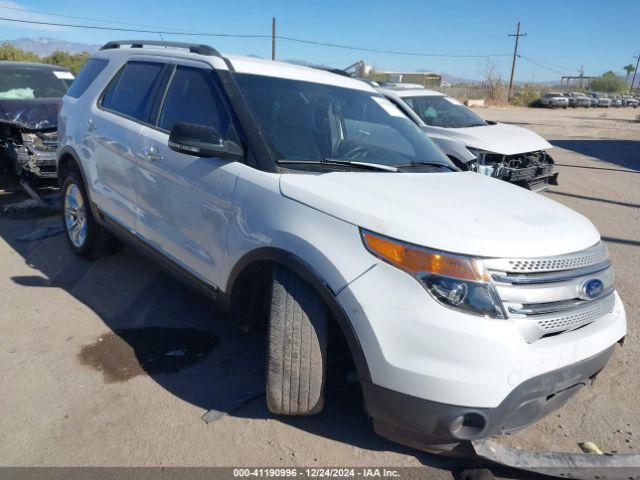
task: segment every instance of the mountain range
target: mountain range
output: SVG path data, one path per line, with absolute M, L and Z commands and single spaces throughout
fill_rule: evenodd
M 72 42 L 46 37 L 36 37 L 34 38 L 21 38 L 13 40 L 4 40 L 4 42 L 11 44 L 20 49 L 32 52 L 42 57 L 47 56 L 56 51 L 63 51 L 75 54 L 85 52 L 93 53 L 99 49 L 101 45 L 94 45 L 83 43 Z

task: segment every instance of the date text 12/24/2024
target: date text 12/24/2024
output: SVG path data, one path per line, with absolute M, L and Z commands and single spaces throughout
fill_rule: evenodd
M 247 477 L 282 478 L 349 478 L 347 477 L 355 478 L 359 477 L 368 478 L 400 478 L 401 474 L 397 469 L 379 468 L 315 468 L 242 468 L 233 470 L 233 476 L 238 478 Z

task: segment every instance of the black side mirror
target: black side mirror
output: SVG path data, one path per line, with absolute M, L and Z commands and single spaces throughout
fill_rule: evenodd
M 232 161 L 240 161 L 243 157 L 243 152 L 241 147 L 236 143 L 232 141 L 223 139 L 219 132 L 213 127 L 203 125 L 186 123 L 176 123 L 171 130 L 168 142 L 169 148 L 177 152 L 189 155 L 201 157 L 215 157 Z

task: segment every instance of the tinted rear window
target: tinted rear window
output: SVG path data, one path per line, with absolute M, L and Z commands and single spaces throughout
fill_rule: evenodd
M 161 73 L 164 65 L 160 63 L 134 61 L 126 64 L 112 81 L 104 94 L 101 105 L 105 108 L 142 121 L 148 121 L 156 92 L 162 77 Z
M 102 71 L 108 63 L 108 60 L 98 59 L 89 59 L 77 76 L 66 94 L 77 99 L 85 92 L 95 79 Z

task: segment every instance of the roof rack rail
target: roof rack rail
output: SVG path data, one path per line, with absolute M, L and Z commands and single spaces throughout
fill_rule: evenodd
M 104 44 L 99 50 L 103 50 L 116 49 L 128 45 L 132 48 L 142 48 L 146 45 L 151 46 L 172 47 L 188 49 L 189 52 L 202 55 L 215 56 L 221 57 L 220 53 L 216 50 L 208 45 L 166 41 L 142 40 L 119 40 L 115 41 L 110 41 Z

